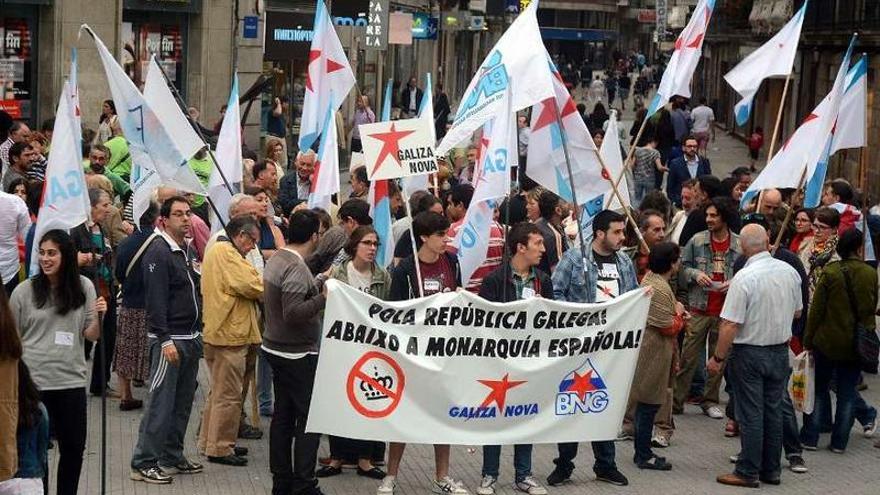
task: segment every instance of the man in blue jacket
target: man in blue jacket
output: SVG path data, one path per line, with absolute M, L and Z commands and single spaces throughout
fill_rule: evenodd
M 669 169 L 667 183 L 667 194 L 670 200 L 677 206 L 681 207 L 681 194 L 682 184 L 690 179 L 694 179 L 700 176 L 712 174 L 709 160 L 698 155 L 697 151 L 698 147 L 698 142 L 696 138 L 692 136 L 688 136 L 684 141 L 682 146 L 683 156 L 671 160 L 668 167 Z
M 639 288 L 634 266 L 630 258 L 621 250 L 625 239 L 625 216 L 610 210 L 603 210 L 597 214 L 593 222 L 593 240 L 584 253 L 579 249 L 570 249 L 563 255 L 552 277 L 554 299 L 580 303 L 592 303 L 609 301 L 626 292 Z M 616 467 L 614 441 L 592 442 L 595 461 L 593 468 L 598 480 L 621 486 L 628 485 L 628 480 Z M 559 455 L 554 461 L 556 467 L 547 479 L 548 484 L 555 486 L 568 482 L 575 467 L 572 461 L 577 455 L 578 443 L 559 443 L 558 447 Z

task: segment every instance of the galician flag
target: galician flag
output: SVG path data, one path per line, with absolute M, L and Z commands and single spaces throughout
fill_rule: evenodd
M 674 51 L 664 72 L 656 93 L 648 108 L 647 119 L 662 107 L 674 96 L 690 97 L 690 82 L 701 57 L 703 43 L 715 5 L 715 0 L 700 0 L 697 5 L 688 23 L 676 41 Z
M 171 91 L 154 54 L 151 58 L 145 82 L 143 95 L 166 130 L 168 135 L 183 156 L 189 158 L 206 145 L 194 130 Z
M 329 211 L 333 194 L 339 193 L 340 187 L 337 141 L 337 133 L 334 116 L 335 110 L 328 108 L 323 120 L 324 124 L 321 135 L 314 171 L 312 177 L 308 201 L 308 208 L 320 207 Z
M 474 172 L 475 190 L 462 225 L 454 242 L 457 250 L 463 285 L 467 285 L 476 269 L 483 263 L 487 256 L 496 201 L 506 195 L 509 189 L 509 176 L 511 167 L 516 165 L 518 155 L 515 113 L 512 109 L 509 92 L 504 92 L 500 113 L 483 127 L 483 136 L 488 138 L 486 150 L 479 158 Z
M 205 195 L 206 191 L 188 164 L 188 157 L 179 149 L 157 114 L 114 58 L 100 39 L 86 24 L 80 28 L 90 34 L 94 39 L 106 73 L 112 97 L 118 112 L 118 119 L 129 146 L 133 166 L 130 180 L 134 196 L 133 200 L 134 218 L 136 223 L 147 207 L 150 195 L 153 188 L 161 184 L 184 191 Z
M 241 136 L 239 94 L 239 84 L 237 74 L 234 74 L 233 80 L 226 111 L 222 122 L 217 144 L 215 155 L 217 162 L 212 170 L 208 184 L 208 193 L 221 215 L 221 219 L 216 219 L 212 210 L 212 220 L 211 224 L 213 233 L 220 230 L 225 223 L 229 221 L 228 210 L 233 193 L 240 190 L 240 184 L 243 180 L 242 143 Z M 229 190 L 220 173 L 221 171 L 233 188 L 233 192 Z
M 337 111 L 345 98 L 355 84 L 356 80 L 344 50 L 333 26 L 326 6 L 323 0 L 317 0 L 312 43 L 309 53 L 309 60 L 306 74 L 305 91 L 300 129 L 299 148 L 304 150 L 312 147 L 325 125 L 324 119 L 329 107 L 331 115 Z M 337 154 L 336 149 L 332 153 Z
M 376 231 L 380 245 L 377 251 L 376 262 L 385 267 L 389 266 L 393 260 L 394 240 L 392 233 L 392 216 L 390 202 L 388 179 L 371 180 L 368 196 L 370 207 L 370 215 L 373 220 L 373 226 Z M 386 85 L 382 111 L 380 118 L 381 122 L 390 120 L 392 89 L 393 80 L 389 80 Z
M 433 92 L 431 78 L 431 73 L 426 73 L 426 81 L 422 99 L 420 105 L 418 118 L 428 121 L 432 139 L 432 144 L 436 144 L 436 140 L 434 120 L 433 104 L 432 100 L 433 96 Z M 402 188 L 406 197 L 411 196 L 415 191 L 422 190 L 427 190 L 429 186 L 429 174 L 423 174 L 404 177 L 402 180 Z
M 610 116 L 605 134 L 605 138 L 600 148 L 599 152 L 608 170 L 609 175 L 613 178 L 622 177 L 624 170 L 624 163 L 619 138 L 618 116 L 616 111 L 612 111 Z M 618 190 L 624 201 L 623 206 L 614 193 L 610 183 L 608 183 L 608 194 L 610 199 L 608 208 L 614 210 L 622 210 L 630 205 L 630 196 L 625 176 L 618 184 Z
M 803 5 L 787 24 L 774 36 L 763 45 L 751 53 L 724 76 L 728 84 L 743 97 L 735 106 L 736 125 L 742 126 L 747 123 L 753 104 L 754 97 L 758 91 L 763 80 L 776 76 L 787 76 L 791 73 L 799 42 L 805 12 L 809 2 L 805 1 Z
M 70 82 L 65 82 L 55 116 L 52 139 L 52 149 L 48 159 L 44 187 L 36 225 L 29 274 L 38 274 L 38 252 L 40 240 L 46 232 L 55 229 L 69 230 L 87 221 L 90 215 L 90 205 L 83 168 L 80 160 L 81 154 L 81 128 L 76 117 L 73 96 L 77 92 L 70 88 Z
M 854 35 L 845 54 L 831 90 L 813 111 L 805 119 L 749 187 L 743 196 L 742 203 L 745 204 L 761 190 L 773 188 L 796 188 L 802 185 L 800 180 L 806 169 L 806 179 L 812 178 L 817 167 L 821 168 L 820 162 L 827 159 L 830 154 L 832 133 L 838 118 L 846 87 L 846 81 L 852 52 L 856 39 Z
M 552 79 L 548 71 L 534 69 L 546 63 L 546 52 L 541 37 L 536 16 L 539 1 L 533 0 L 511 25 L 486 57 L 465 91 L 451 128 L 436 149 L 437 155 L 444 155 L 455 146 L 470 138 L 472 134 L 486 122 L 505 111 L 504 93 L 510 91 L 514 111 L 529 107 L 554 95 Z
M 569 93 L 562 80 L 561 76 L 545 51 L 544 63 L 552 75 L 554 95 L 543 100 L 532 107 L 526 174 L 532 179 L 570 203 L 574 200 L 570 183 L 575 183 L 577 201 L 582 202 L 610 191 L 610 183 L 603 175 L 595 144 Z M 570 181 L 563 143 L 564 139 L 567 146 L 573 176 Z M 561 119 L 562 125 L 561 129 L 559 123 Z

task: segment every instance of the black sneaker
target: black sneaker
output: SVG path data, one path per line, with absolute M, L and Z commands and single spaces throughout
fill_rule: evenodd
M 239 429 L 238 438 L 243 439 L 256 440 L 262 438 L 263 433 L 260 429 L 243 423 Z
M 132 469 L 130 473 L 130 479 L 137 481 L 142 481 L 153 484 L 168 484 L 172 483 L 173 479 L 171 476 L 165 474 L 157 467 L 147 467 L 149 468 L 136 469 Z
M 233 446 L 233 453 L 235 456 L 242 457 L 247 456 L 250 450 L 246 447 Z
M 566 483 L 571 481 L 571 477 L 572 471 L 571 469 L 564 468 L 557 465 L 553 472 L 549 475 L 546 480 L 549 486 L 558 486 Z
M 610 470 L 597 471 L 595 472 L 597 480 L 609 483 L 618 486 L 624 486 L 628 485 L 628 480 L 619 470 L 615 469 L 608 469 Z
M 204 469 L 203 465 L 184 459 L 183 461 L 174 466 L 160 466 L 159 469 L 164 473 L 168 475 L 181 474 L 192 474 L 201 473 Z
M 212 463 L 238 467 L 247 465 L 249 461 L 245 458 L 241 457 L 232 454 L 225 456 L 208 456 L 208 461 Z

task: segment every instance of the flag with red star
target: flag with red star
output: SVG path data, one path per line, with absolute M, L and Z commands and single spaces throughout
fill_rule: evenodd
M 690 84 L 694 71 L 700 60 L 702 51 L 702 46 L 715 5 L 715 0 L 700 0 L 695 9 L 688 23 L 679 36 L 675 44 L 675 48 L 663 75 L 654 98 L 648 107 L 647 119 L 669 101 L 674 96 L 690 97 Z
M 317 0 L 314 27 L 314 33 L 309 54 L 309 60 L 306 73 L 305 91 L 298 146 L 302 151 L 312 147 L 324 126 L 324 117 L 328 109 L 333 113 L 337 111 L 356 82 L 355 77 L 341 43 L 331 22 L 329 13 L 323 0 Z

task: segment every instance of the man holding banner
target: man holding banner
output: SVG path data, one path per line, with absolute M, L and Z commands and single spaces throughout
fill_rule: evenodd
M 597 214 L 593 221 L 593 239 L 588 251 L 573 249 L 568 250 L 558 264 L 552 278 L 554 299 L 580 303 L 606 302 L 639 287 L 634 267 L 630 258 L 621 251 L 625 238 L 626 217 L 611 210 L 603 210 Z M 615 461 L 615 446 L 613 441 L 594 441 L 592 445 L 595 458 L 594 471 L 598 480 L 621 486 L 628 485 L 628 480 L 617 468 Z M 577 456 L 578 443 L 559 443 L 558 447 L 559 455 L 554 461 L 556 467 L 547 479 L 548 485 L 557 486 L 569 481 L 575 466 L 572 461 Z

